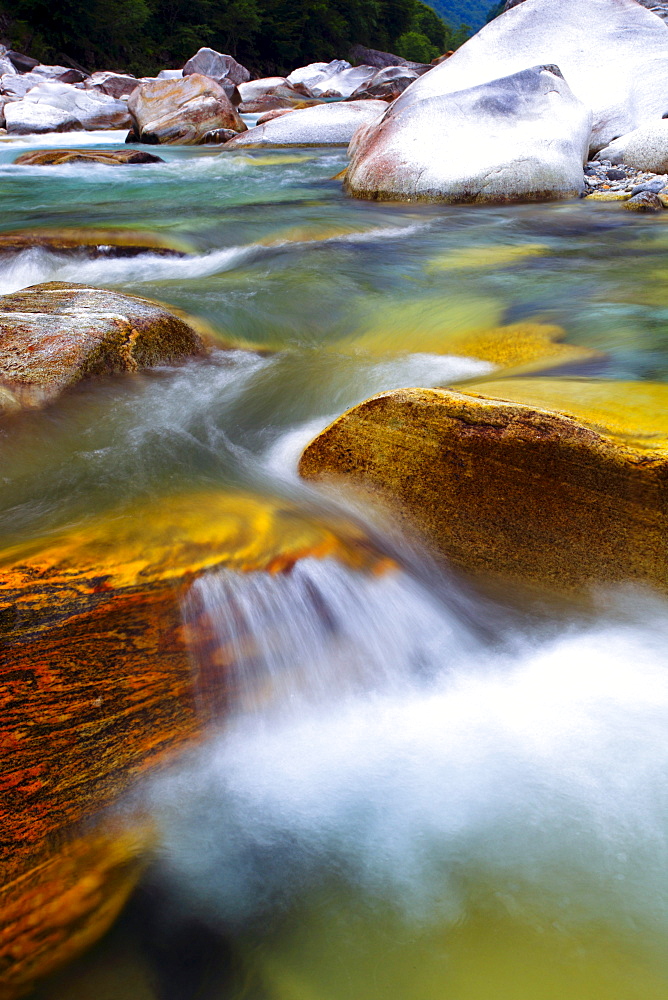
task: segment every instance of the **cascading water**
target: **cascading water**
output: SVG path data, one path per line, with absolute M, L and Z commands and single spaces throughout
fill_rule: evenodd
M 668 995 L 668 967 L 663 950 L 668 924 L 668 605 L 643 592 L 600 595 L 605 608 L 586 622 L 527 631 L 505 619 L 501 607 L 488 609 L 501 633 L 494 640 L 477 634 L 472 622 L 482 606 L 460 592 L 454 606 L 399 570 L 362 581 L 334 565 L 305 562 L 290 576 L 241 580 L 228 573 L 202 578 L 193 588 L 188 607 L 206 612 L 223 647 L 244 667 L 232 686 L 236 693 L 232 722 L 184 767 L 153 788 L 151 801 L 163 836 L 158 872 L 180 914 L 191 914 L 228 937 L 259 973 L 258 988 L 273 998 L 452 1000 L 512 997 L 530 981 L 532 997 L 663 998 Z
M 208 648 L 192 648 L 205 715 L 227 713 L 205 746 L 141 794 L 159 826 L 161 850 L 146 887 L 141 920 L 131 914 L 100 950 L 37 989 L 45 1000 L 426 1000 L 668 1000 L 667 928 L 668 611 L 663 601 L 638 590 L 599 595 L 594 608 L 530 608 L 522 614 L 430 568 L 422 554 L 398 546 L 400 568 L 370 577 L 326 561 L 304 560 L 286 575 L 211 574 L 195 582 L 184 603 L 184 618 L 206 616 L 214 637 Z M 8 546 L 144 500 L 201 490 L 244 490 L 317 506 L 319 498 L 294 474 L 300 449 L 334 416 L 375 392 L 410 385 L 446 385 L 490 372 L 487 362 L 452 356 L 450 336 L 529 322 L 562 326 L 568 341 L 602 352 L 594 372 L 601 378 L 667 378 L 665 255 L 668 244 L 661 221 L 583 202 L 491 208 L 355 202 L 331 178 L 346 165 L 343 149 L 234 154 L 211 148 L 160 148 L 163 165 L 114 168 L 13 166 L 13 158 L 36 143 L 18 138 L 0 146 L 3 231 L 132 227 L 191 247 L 181 259 L 144 252 L 133 258 L 31 249 L 2 257 L 1 292 L 44 280 L 76 280 L 158 299 L 206 321 L 238 350 L 132 377 L 85 384 L 47 411 L 17 416 L 3 436 L 0 535 Z M 238 980 L 207 979 L 190 959 L 194 941 L 231 968 L 242 967 Z M 118 134 L 39 137 L 38 145 L 117 144 Z M 396 554 L 381 522 L 377 536 Z

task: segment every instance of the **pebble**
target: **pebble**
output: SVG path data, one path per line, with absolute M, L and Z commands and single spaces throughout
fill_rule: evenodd
M 662 193 L 668 194 L 668 175 L 658 175 L 640 170 L 623 164 L 613 167 L 610 161 L 590 161 L 585 165 L 584 176 L 585 184 L 583 197 L 594 196 L 594 200 L 623 200 L 628 201 L 644 194 L 652 195 L 655 199 L 650 206 L 641 207 L 637 201 L 630 210 L 650 211 L 655 210 L 662 206 L 662 202 L 656 196 Z

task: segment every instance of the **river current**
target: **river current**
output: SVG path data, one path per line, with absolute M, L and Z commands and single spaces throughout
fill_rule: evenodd
M 536 603 L 476 587 L 440 566 L 380 521 L 369 529 L 399 564 L 393 572 L 370 577 L 327 560 L 303 560 L 290 575 L 212 573 L 197 580 L 183 605 L 184 620 L 204 610 L 220 642 L 251 635 L 258 646 L 251 669 L 238 674 L 230 713 L 206 743 L 141 792 L 160 830 L 161 850 L 136 898 L 115 928 L 93 951 L 37 988 L 36 1000 L 668 1000 L 668 603 L 648 590 L 626 587 L 597 591 L 585 605 Z M 45 536 L 127 503 L 216 487 L 287 499 L 324 518 L 347 510 L 346 497 L 322 496 L 295 475 L 300 449 L 335 416 L 376 392 L 394 387 L 447 385 L 493 371 L 492 364 L 442 353 L 441 335 L 527 321 L 561 325 L 569 342 L 599 353 L 567 370 L 570 376 L 662 382 L 668 377 L 668 227 L 664 217 L 631 216 L 616 206 L 581 202 L 495 208 L 363 203 L 345 198 L 335 177 L 345 165 L 344 150 L 296 150 L 223 153 L 216 149 L 160 148 L 156 167 L 13 167 L 16 153 L 45 146 L 27 139 L 0 143 L 1 231 L 131 228 L 184 249 L 184 257 L 151 252 L 121 258 L 31 249 L 2 257 L 0 294 L 47 280 L 75 281 L 158 299 L 203 321 L 234 347 L 182 366 L 84 385 L 50 409 L 18 419 L 3 435 L 0 536 L 3 545 Z M 48 145 L 114 145 L 118 133 L 48 137 Z

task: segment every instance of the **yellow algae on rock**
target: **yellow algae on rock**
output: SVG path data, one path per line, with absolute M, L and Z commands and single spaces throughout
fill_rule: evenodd
M 410 530 L 419 532 L 434 549 L 464 569 L 502 580 L 512 580 L 558 591 L 579 589 L 593 583 L 632 580 L 668 587 L 668 450 L 660 443 L 665 430 L 665 408 L 657 415 L 656 406 L 666 390 L 649 391 L 645 401 L 652 409 L 643 413 L 643 402 L 629 404 L 630 422 L 627 429 L 622 404 L 616 422 L 608 404 L 593 391 L 587 421 L 559 411 L 564 403 L 550 407 L 498 398 L 511 390 L 503 379 L 495 383 L 478 383 L 465 391 L 405 389 L 377 395 L 345 413 L 307 447 L 299 465 L 304 478 L 344 480 L 385 507 Z M 623 399 L 625 384 L 617 387 Z M 610 382 L 610 400 L 616 386 Z M 575 404 L 577 389 L 570 397 Z
M 550 252 L 549 247 L 542 244 L 526 244 L 517 246 L 505 245 L 494 246 L 486 245 L 467 247 L 450 251 L 434 258 L 426 264 L 426 271 L 431 272 L 458 270 L 478 270 L 502 268 L 521 263 L 529 257 L 542 256 Z

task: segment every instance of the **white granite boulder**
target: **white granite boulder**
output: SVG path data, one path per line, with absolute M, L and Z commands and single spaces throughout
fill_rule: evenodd
M 362 65 L 345 69 L 308 87 L 315 97 L 323 96 L 334 97 L 344 99 L 349 97 L 359 88 L 370 81 L 378 71 L 376 67 Z
M 615 140 L 596 155 L 595 159 L 608 160 L 615 165 L 622 163 L 640 170 L 660 174 L 668 173 L 668 120 L 660 120 L 642 127 Z
M 45 104 L 30 102 L 23 100 L 7 103 L 3 110 L 7 132 L 11 135 L 19 135 L 42 134 L 52 132 L 79 131 L 83 130 L 83 123 L 71 112 Z
M 318 86 L 324 81 L 343 71 L 351 68 L 351 64 L 345 60 L 333 60 L 329 63 L 321 62 L 316 62 L 294 70 L 287 76 L 287 80 L 291 85 L 302 84 L 311 90 L 316 86 Z
M 125 102 L 114 98 L 97 90 L 86 90 L 70 84 L 46 80 L 31 89 L 19 103 L 23 105 L 43 105 L 57 110 L 80 122 L 82 127 L 87 130 L 108 129 L 128 129 L 131 124 L 130 116 Z
M 214 80 L 199 74 L 191 74 L 184 78 L 173 80 L 154 80 L 145 82 L 133 91 L 127 104 L 133 120 L 133 141 L 161 144 L 195 145 L 203 142 L 206 134 L 222 129 L 229 129 L 235 132 L 244 132 L 246 127 L 221 86 Z
M 328 104 L 293 111 L 254 128 L 226 143 L 225 148 L 305 146 L 346 146 L 357 129 L 374 121 L 388 108 L 385 101 L 364 101 Z
M 283 77 L 262 78 L 239 84 L 237 88 L 243 105 L 268 97 L 289 101 L 302 101 L 310 96 L 308 89 L 303 84 L 297 89 Z
M 350 100 L 371 99 L 394 100 L 417 79 L 420 74 L 403 66 L 389 66 L 377 71 L 374 76 L 355 90 L 351 96 Z
M 397 99 L 402 108 L 419 101 L 456 92 L 509 75 L 534 65 L 557 64 L 574 95 L 593 110 L 592 151 L 597 151 L 617 137 L 628 133 L 668 112 L 668 26 L 635 0 L 525 0 L 485 26 L 449 58 L 416 81 Z
M 427 200 L 500 203 L 519 200 L 543 200 L 576 197 L 584 184 L 583 165 L 587 155 L 592 118 L 590 110 L 575 97 L 555 67 L 539 66 L 462 91 L 430 98 L 401 108 L 401 97 L 390 106 L 380 121 L 359 130 L 349 146 L 350 163 L 345 179 L 346 190 L 354 196 L 368 199 Z

